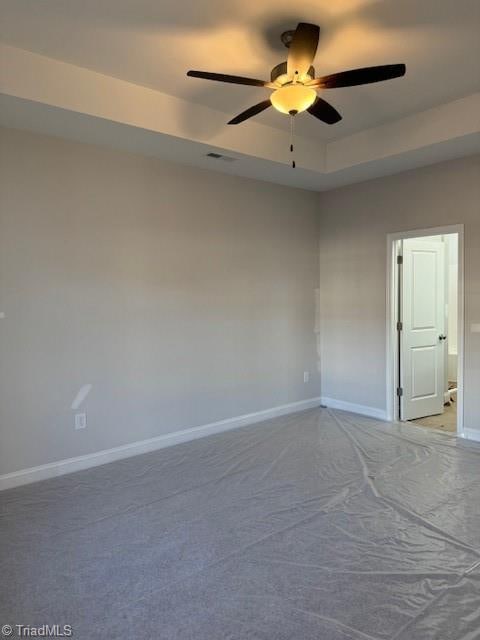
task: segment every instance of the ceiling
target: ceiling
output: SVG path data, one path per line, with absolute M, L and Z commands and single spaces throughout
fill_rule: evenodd
M 0 0 L 0 124 L 107 145 L 294 186 L 320 190 L 480 151 L 480 0 L 254 0 L 192 0 L 188 3 L 171 0 Z M 325 97 L 343 114 L 343 121 L 330 127 L 304 113 L 296 118 L 298 169 L 292 173 L 287 152 L 289 119 L 272 109 L 234 128 L 224 124 L 234 115 L 268 96 L 267 89 L 216 83 L 185 77 L 189 68 L 269 79 L 270 69 L 287 56 L 278 36 L 301 21 L 315 22 L 322 28 L 315 64 L 317 76 L 357 67 L 406 62 L 407 76 L 384 83 L 325 91 Z M 205 163 L 205 151 L 218 150 L 237 159 L 230 165 Z
M 212 107 L 225 113 L 225 120 L 264 98 L 266 90 L 214 83 L 185 77 L 185 72 L 190 68 L 237 74 L 268 79 L 270 69 L 285 58 L 286 50 L 280 42 L 279 35 L 302 20 L 320 24 L 322 32 L 315 65 L 318 75 L 364 66 L 403 62 L 407 64 L 407 77 L 380 84 L 328 91 L 328 98 L 344 117 L 341 123 L 330 127 L 305 114 L 298 118 L 297 129 L 300 134 L 325 140 L 334 139 L 411 114 L 475 92 L 480 86 L 480 2 L 476 0 L 298 0 L 193 0 L 187 3 L 176 0 L 85 0 L 79 2 L 60 0 L 0 0 L 1 14 L 0 39 L 9 44 Z M 289 121 L 273 110 L 257 116 L 260 122 L 286 130 Z

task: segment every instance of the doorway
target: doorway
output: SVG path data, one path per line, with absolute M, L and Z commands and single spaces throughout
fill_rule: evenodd
M 388 235 L 387 328 L 387 415 L 390 420 L 410 421 L 423 426 L 463 435 L 463 224 Z

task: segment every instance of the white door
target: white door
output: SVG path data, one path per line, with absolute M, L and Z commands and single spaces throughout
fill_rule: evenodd
M 402 421 L 443 413 L 444 408 L 445 348 L 446 343 L 445 328 L 445 254 L 443 242 L 439 242 L 416 239 L 403 241 L 403 261 L 400 305 L 402 326 L 400 342 L 401 363 L 400 368 L 400 376 L 402 392 L 400 405 Z

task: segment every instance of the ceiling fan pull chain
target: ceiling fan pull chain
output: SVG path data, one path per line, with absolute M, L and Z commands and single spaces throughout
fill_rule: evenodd
M 290 152 L 293 153 L 294 151 L 294 143 L 293 145 L 294 137 L 294 115 L 290 113 Z M 295 160 L 292 157 L 292 168 L 295 168 L 296 166 Z

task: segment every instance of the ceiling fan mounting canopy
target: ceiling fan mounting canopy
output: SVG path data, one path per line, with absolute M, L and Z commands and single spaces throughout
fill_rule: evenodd
M 316 118 L 327 124 L 335 124 L 343 118 L 335 108 L 317 94 L 316 91 L 374 83 L 404 76 L 407 69 L 404 64 L 392 64 L 356 69 L 316 78 L 313 64 L 319 41 L 320 29 L 318 25 L 300 22 L 294 31 L 285 31 L 281 36 L 282 43 L 288 48 L 288 59 L 272 68 L 270 81 L 232 75 L 192 70 L 187 72 L 187 76 L 229 83 L 260 87 L 274 90 L 270 97 L 244 111 L 232 119 L 228 124 L 238 124 L 272 106 L 282 113 L 294 115 L 303 111 L 307 111 Z
M 287 48 L 289 48 L 295 34 L 295 29 L 291 29 L 293 30 L 289 30 L 285 31 L 281 34 L 280 39 L 283 45 Z

